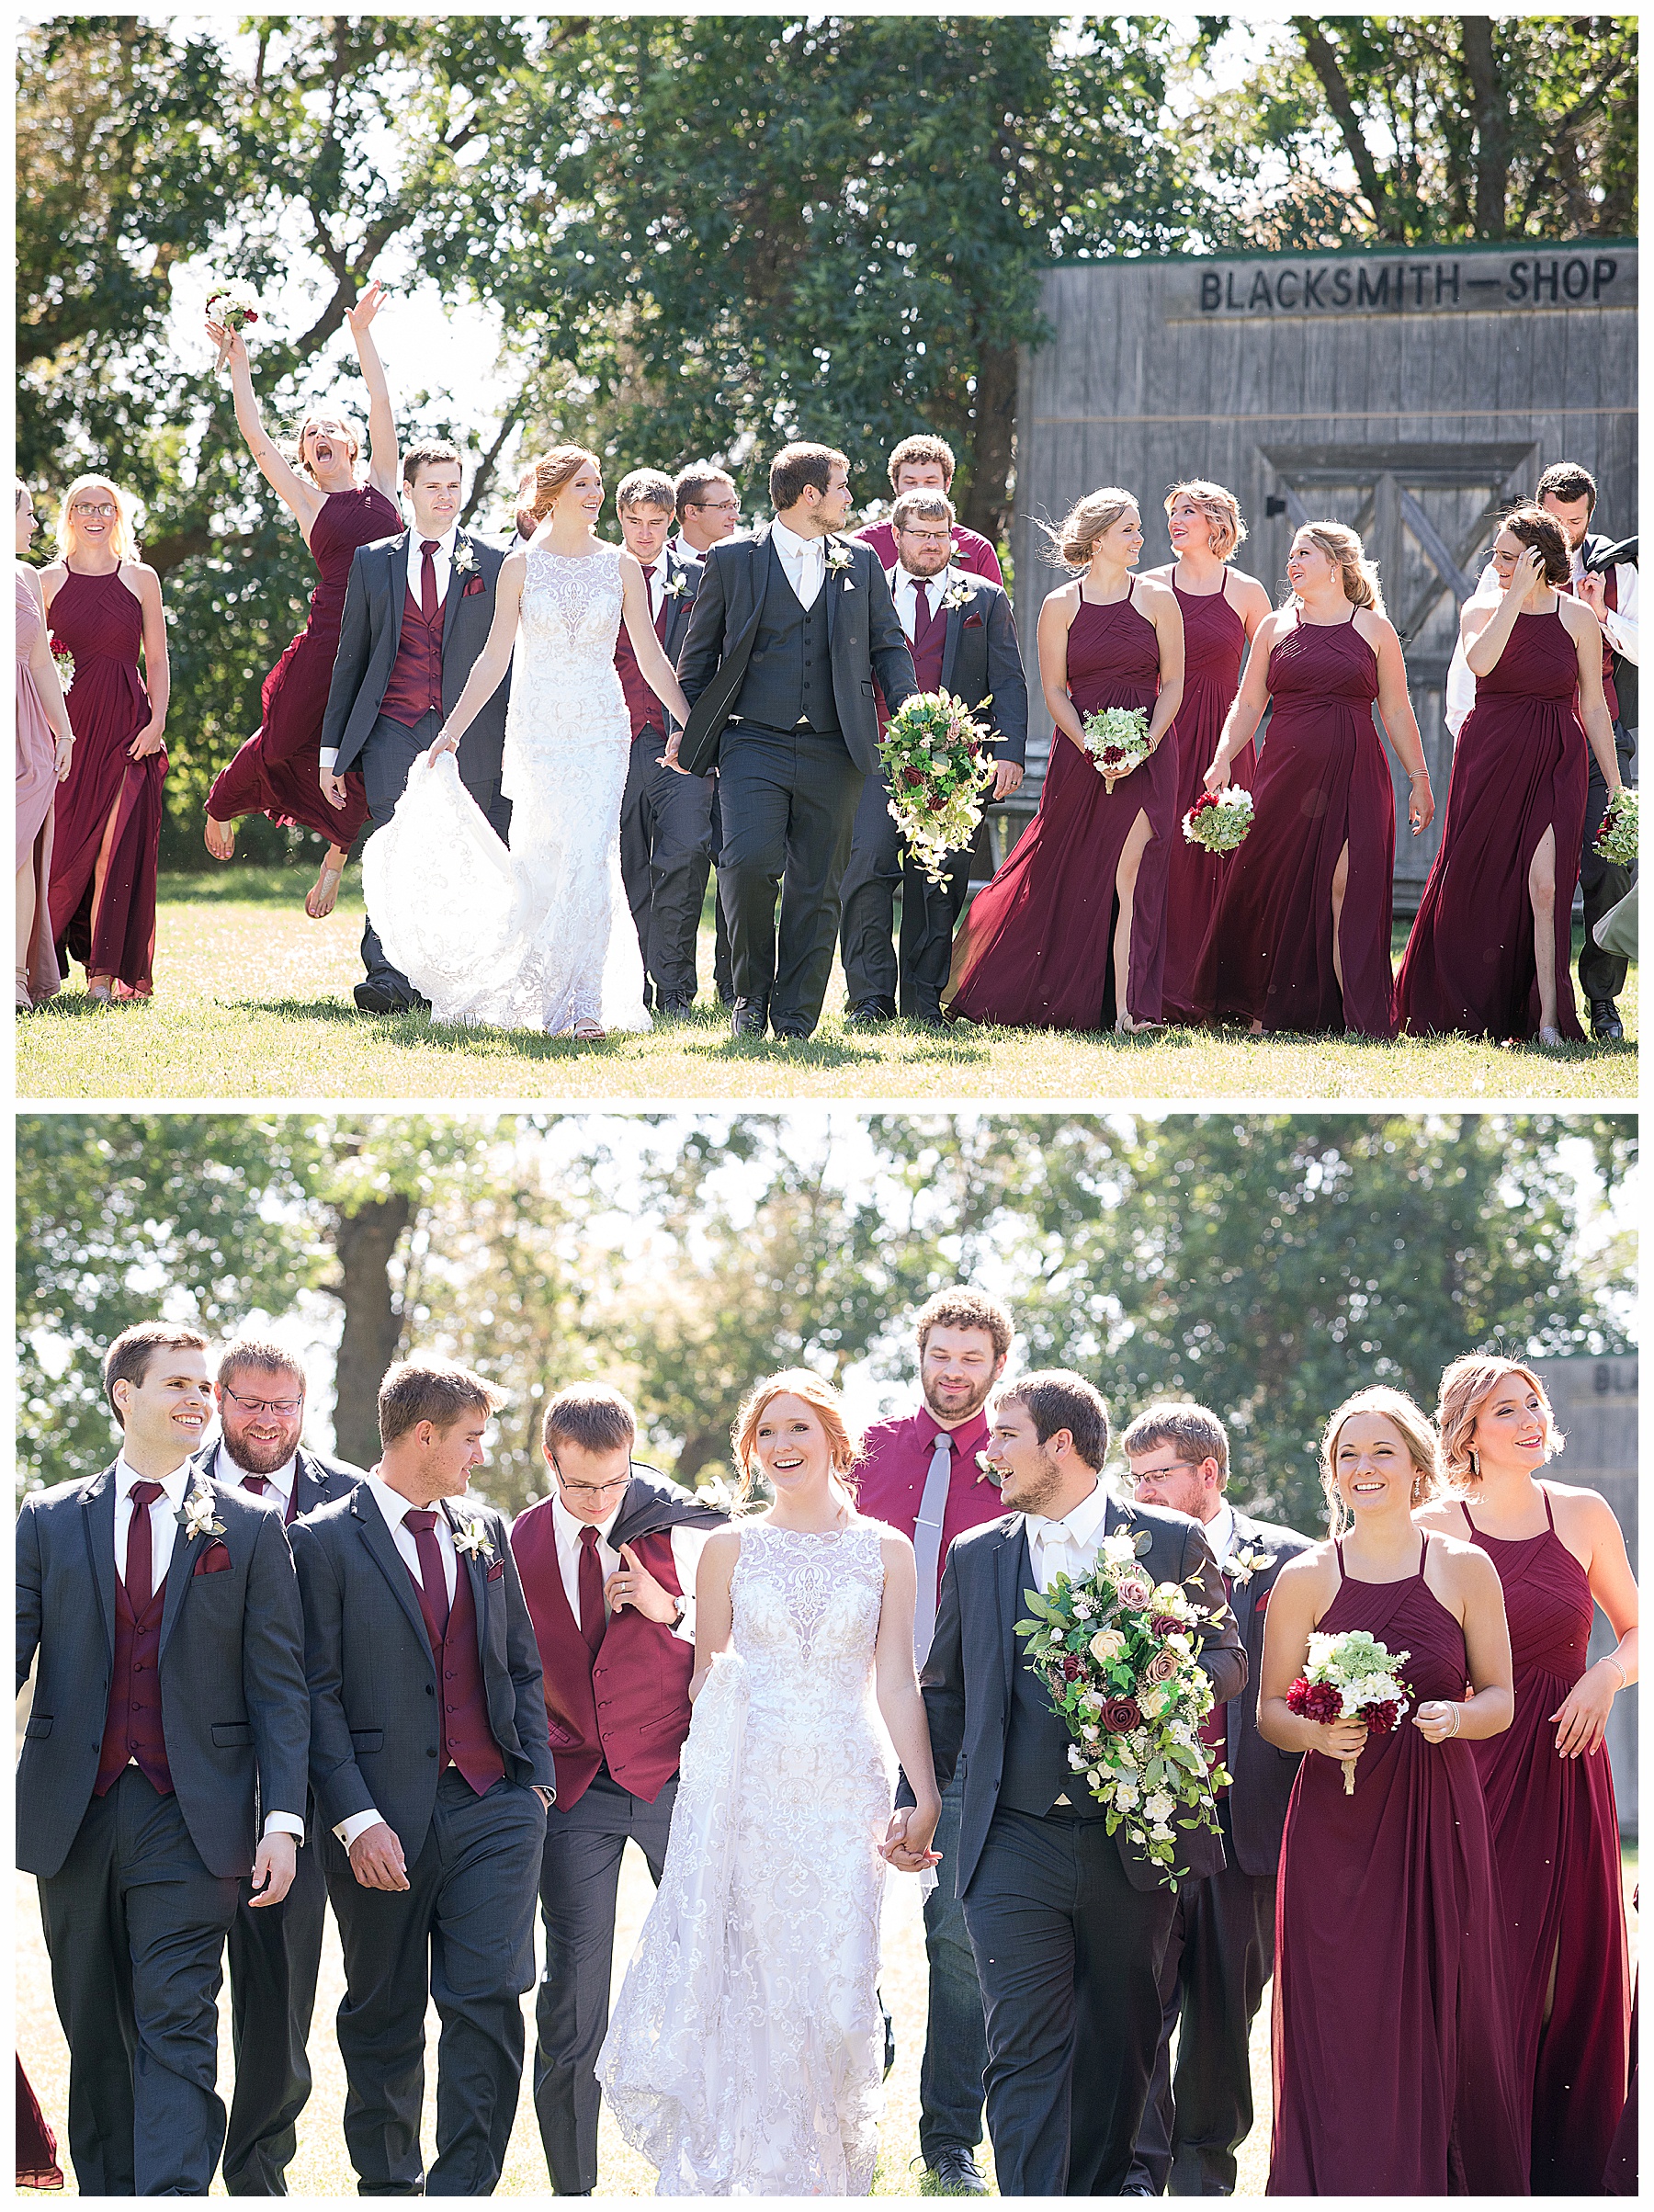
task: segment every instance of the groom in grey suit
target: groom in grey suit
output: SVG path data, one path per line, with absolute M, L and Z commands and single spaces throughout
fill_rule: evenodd
M 1162 2011 L 1157 1978 L 1172 1925 L 1175 1894 L 1121 1830 L 1110 1837 L 1102 1809 L 1077 1782 L 1067 1760 L 1071 1739 L 1014 1630 L 1027 1590 L 1091 1571 L 1105 1537 L 1124 1530 L 1150 1537 L 1140 1563 L 1152 1581 L 1177 1582 L 1215 1617 L 1199 1658 L 1219 1702 L 1237 1695 L 1246 1681 L 1246 1655 L 1210 1551 L 1191 1517 L 1118 1502 L 1099 1481 L 1110 1441 L 1106 1406 L 1092 1384 L 1071 1372 L 1049 1369 L 1003 1388 L 991 1404 L 988 1462 L 1000 1473 L 1007 1516 L 956 1537 L 944 1571 L 935 1631 L 921 1677 L 939 1787 L 965 1762 L 957 1882 L 984 1994 L 987 2027 L 986 2106 L 999 2187 L 1003 2195 L 1118 2195 L 1127 2179 L 1156 2053 Z M 1223 1861 L 1216 1837 L 1196 1829 L 1181 1832 L 1180 1871 L 1199 1878 Z M 901 1812 L 896 1813 L 886 1852 L 901 1864 Z M 913 1801 L 904 1778 L 897 1805 Z
M 912 662 L 879 560 L 868 546 L 835 536 L 849 514 L 848 461 L 843 453 L 817 444 L 786 446 L 769 469 L 776 523 L 710 548 L 676 669 L 691 711 L 686 730 L 669 738 L 664 759 L 695 775 L 718 768 L 723 839 L 718 889 L 729 925 L 734 985 L 733 1032 L 739 1036 L 809 1037 L 821 1016 L 839 925 L 840 892 L 863 782 L 879 765 L 875 675 L 893 713 L 916 688 Z
M 320 770 L 323 790 L 334 804 L 343 804 L 345 772 L 359 764 L 371 815 L 369 834 L 390 822 L 414 761 L 430 745 L 457 702 L 491 631 L 503 550 L 459 524 L 463 480 L 459 455 L 453 446 L 435 441 L 410 448 L 403 459 L 404 481 L 414 528 L 359 549 L 353 558 L 322 736 Z M 503 841 L 508 834 L 511 808 L 501 793 L 502 755 L 510 684 L 509 674 L 466 729 L 456 756 L 461 780 Z M 366 980 L 355 988 L 356 1004 L 366 1013 L 391 1013 L 423 1003 L 386 956 L 370 920 L 361 938 Z

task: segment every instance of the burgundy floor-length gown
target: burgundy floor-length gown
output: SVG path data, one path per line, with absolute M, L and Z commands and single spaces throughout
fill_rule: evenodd
M 1553 1715 L 1585 1669 L 1594 1607 L 1586 1571 L 1557 1535 L 1546 1492 L 1547 1529 L 1529 1539 L 1503 1540 L 1477 1530 L 1467 1505 L 1461 1504 L 1472 1540 L 1490 1554 L 1503 1587 L 1514 1662 L 1515 1718 L 1508 1732 L 1474 1745 L 1498 1862 L 1520 2083 L 1533 2097 L 1532 2184 L 1535 2195 L 1598 2195 L 1626 2101 L 1631 1991 L 1616 1806 L 1606 1747 L 1575 1759 L 1558 1755 Z M 1544 2016 L 1554 1959 L 1557 1978 L 1548 2023 Z
M 150 702 L 139 672 L 143 609 L 119 573 L 86 574 L 70 571 L 55 593 L 48 617 L 52 643 L 73 654 L 75 674 L 65 701 L 75 737 L 71 769 L 55 800 L 50 905 L 59 966 L 66 972 L 68 956 L 82 960 L 89 975 L 109 976 L 127 995 L 148 996 L 152 993 L 159 841 L 167 757 L 164 749 L 133 762 L 127 748 L 150 719 Z M 98 885 L 99 855 L 107 849 L 107 861 Z
M 19 2054 L 17 2058 L 17 2105 L 16 2187 L 54 2191 L 64 2187 L 64 2178 L 57 2159 L 57 2142 L 26 2075 Z
M 1012 854 L 971 903 L 956 944 L 950 1013 L 980 1023 L 1090 1031 L 1116 1024 L 1113 940 L 1117 911 L 1116 878 L 1122 851 L 1140 811 L 1147 811 L 1154 834 L 1141 857 L 1136 884 L 1127 979 L 1127 1010 L 1136 1021 L 1159 1021 L 1163 871 L 1173 823 L 1175 758 L 1169 741 L 1110 791 L 1091 760 L 1064 734 L 1056 731 L 1036 818 Z M 1073 706 L 1081 717 L 1107 707 L 1140 708 L 1151 718 L 1159 689 L 1159 640 L 1153 624 L 1134 607 L 1134 578 L 1125 599 L 1103 607 L 1082 599 L 1067 636 L 1067 681 Z
M 1256 812 L 1249 837 L 1222 865 L 1223 882 L 1189 990 L 1195 1017 L 1259 1020 L 1266 1031 L 1348 1031 L 1388 1039 L 1396 1034 L 1390 958 L 1395 812 L 1389 770 L 1371 710 L 1378 694 L 1376 655 L 1351 620 L 1334 625 L 1295 624 L 1271 651 L 1267 683 L 1274 707 L 1252 783 Z M 1347 844 L 1350 859 L 1339 935 L 1344 986 L 1340 990 L 1332 958 L 1331 887 L 1340 855 Z
M 16 963 L 32 1002 L 38 1004 L 60 990 L 62 979 L 53 944 L 49 895 L 54 808 L 57 792 L 56 741 L 28 662 L 43 629 L 40 607 L 26 578 L 16 575 L 17 603 L 16 725 L 17 771 L 15 811 L 17 870 L 31 869 L 34 883 L 33 925 L 28 944 L 15 947 Z
M 1461 728 L 1454 754 L 1442 841 L 1410 935 L 1397 984 L 1399 1021 L 1414 1034 L 1463 1033 L 1503 1039 L 1535 1038 L 1541 1016 L 1527 871 L 1546 827 L 1555 831 L 1556 905 L 1554 929 L 1558 1027 L 1564 1038 L 1583 1041 L 1569 973 L 1572 898 L 1578 877 L 1587 800 L 1589 749 L 1577 712 L 1578 656 L 1558 610 L 1545 614 L 1520 613 L 1499 661 L 1487 676 L 1477 678 L 1476 706 Z
M 1472 1744 L 1462 1740 L 1429 1744 L 1408 1714 L 1392 1734 L 1369 1740 L 1358 1761 L 1354 1796 L 1345 1796 L 1341 1761 L 1312 1753 L 1302 1760 L 1288 1806 L 1277 1880 L 1273 2042 L 1274 2119 L 1268 2195 L 1526 2195 L 1525 2099 L 1518 2095 L 1491 1836 Z M 1463 1631 L 1423 1579 L 1424 1537 L 1418 1572 L 1398 1582 L 1370 1583 L 1347 1577 L 1339 1543 L 1340 1588 L 1318 1628 L 1328 1635 L 1364 1628 L 1407 1659 L 1399 1669 L 1413 1701 L 1467 1696 L 1467 1665 Z
M 278 824 L 308 828 L 347 850 L 367 820 L 368 811 L 361 775 L 353 771 L 345 776 L 347 796 L 344 808 L 331 808 L 319 788 L 319 755 L 322 729 L 339 639 L 350 564 L 357 550 L 401 532 L 404 523 L 393 501 L 370 484 L 327 495 L 311 532 L 310 548 L 319 573 L 305 630 L 293 639 L 263 684 L 263 725 L 240 748 L 211 786 L 206 811 L 221 822 L 261 811 Z
M 1164 932 L 1163 1004 L 1169 1012 L 1187 1005 L 1193 974 L 1229 862 L 1229 856 L 1210 853 L 1183 837 L 1182 821 L 1204 790 L 1204 777 L 1213 760 L 1225 720 L 1238 692 L 1247 641 L 1244 622 L 1222 589 L 1211 595 L 1187 595 L 1178 587 L 1174 570 L 1172 582 L 1183 617 L 1184 638 L 1184 687 L 1177 717 L 1165 743 L 1174 748 L 1177 779 L 1166 875 L 1166 919 Z M 1230 786 L 1251 788 L 1257 758 L 1250 740 L 1229 766 Z

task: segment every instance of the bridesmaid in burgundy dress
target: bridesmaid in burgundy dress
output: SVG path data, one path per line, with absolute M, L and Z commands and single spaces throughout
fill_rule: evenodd
M 59 784 L 70 770 L 74 736 L 56 665 L 50 651 L 42 592 L 37 572 L 24 560 L 38 525 L 29 492 L 20 482 L 17 484 L 16 651 L 16 753 L 15 822 L 17 855 L 15 959 L 17 1011 L 32 1010 L 56 993 L 62 983 L 51 926 L 49 891 L 54 804 Z
M 1410 779 L 1410 822 L 1415 836 L 1428 825 L 1434 809 L 1398 635 L 1384 614 L 1376 575 L 1354 532 L 1332 522 L 1301 526 L 1286 563 L 1293 601 L 1257 628 L 1241 687 L 1204 782 L 1213 791 L 1229 782 L 1230 764 L 1252 736 L 1266 705 L 1274 708 L 1252 784 L 1256 811 L 1250 836 L 1222 865 L 1223 882 L 1188 993 L 1195 1019 L 1243 1018 L 1254 1032 L 1342 1030 L 1387 1039 L 1396 1033 L 1390 952 L 1395 809 L 1389 772 L 1371 712 L 1376 700 L 1388 736 Z
M 1507 1734 L 1475 1746 L 1499 1866 L 1520 2088 L 1532 2104 L 1532 2191 L 1545 2195 L 1598 2195 L 1626 2097 L 1631 1991 L 1616 1807 L 1604 1732 L 1615 1695 L 1637 1677 L 1637 1594 L 1618 1522 L 1600 1493 L 1536 1478 L 1559 1442 L 1546 1393 L 1530 1369 L 1482 1354 L 1455 1361 L 1443 1375 L 1438 1415 L 1446 1473 L 1456 1495 L 1419 1514 L 1421 1525 L 1472 1540 L 1490 1555 L 1503 1587 L 1514 1656 L 1515 1722 Z M 1596 1605 L 1619 1639 L 1616 1650 L 1588 1667 L 1586 1653 Z
M 294 516 L 320 572 L 306 628 L 291 641 L 262 686 L 263 722 L 215 779 L 208 797 L 206 844 L 219 860 L 232 857 L 236 818 L 261 811 L 277 823 L 310 829 L 329 841 L 321 871 L 304 903 L 307 915 L 318 920 L 332 913 L 350 845 L 368 817 L 362 777 L 355 772 L 346 775 L 346 802 L 334 809 L 320 783 L 320 737 L 339 638 L 349 567 L 356 550 L 398 533 L 403 527 L 399 505 L 397 438 L 386 377 L 369 327 L 384 296 L 376 280 L 347 314 L 370 399 L 368 482 L 358 485 L 354 472 L 360 442 L 347 417 L 332 410 L 308 415 L 298 435 L 296 471 L 262 426 L 244 338 L 209 319 L 208 335 L 227 349 L 238 425 L 262 473 Z
M 45 2117 L 17 2055 L 17 2105 L 16 2185 L 18 2189 L 58 2190 L 64 2187 L 64 2177 L 58 2162 L 56 2137 Z
M 1512 1712 L 1512 1658 L 1497 1573 L 1469 1541 L 1421 1532 L 1410 1513 L 1436 1486 L 1435 1437 L 1423 1413 L 1404 1394 L 1383 1386 L 1358 1392 L 1333 1413 L 1321 1440 L 1322 1479 L 1335 1536 L 1281 1569 L 1268 1607 L 1259 1708 L 1259 1733 L 1284 1751 L 1305 1753 L 1287 1809 L 1278 1875 L 1273 2034 L 1274 2118 L 1268 2194 L 1274 2195 L 1526 2195 L 1525 2101 L 1519 2095 L 1491 1838 L 1473 1745 L 1509 1728 Z M 1309 1635 L 1367 1630 L 1397 1656 L 1413 1707 L 1392 1733 L 1369 1739 L 1361 1719 L 1317 1722 L 1289 1711 L 1286 1693 L 1306 1664 Z M 1346 1796 L 1341 1761 L 1357 1757 L 1354 1794 Z
M 1166 871 L 1162 998 L 1168 1016 L 1186 1010 L 1192 975 L 1224 877 L 1225 859 L 1190 843 L 1182 834 L 1182 820 L 1200 796 L 1226 717 L 1237 695 L 1247 643 L 1272 611 L 1268 594 L 1260 581 L 1228 565 L 1248 532 L 1233 493 L 1213 482 L 1193 480 L 1174 486 L 1164 503 L 1174 559 L 1170 566 L 1150 572 L 1150 579 L 1169 584 L 1177 596 L 1184 629 L 1184 692 L 1169 743 L 1175 753 L 1177 777 Z M 1256 762 L 1250 741 L 1230 762 L 1230 785 L 1250 788 Z
M 1183 627 L 1176 596 L 1163 584 L 1130 576 L 1144 543 L 1139 511 L 1131 493 L 1107 486 L 1077 504 L 1053 537 L 1060 561 L 1085 573 L 1047 596 L 1037 632 L 1043 690 L 1056 727 L 1036 819 L 991 882 L 975 897 L 955 943 L 950 1013 L 984 1024 L 1129 1032 L 1159 1024 L 1164 868 L 1174 827 L 1176 761 L 1166 738 L 1183 695 Z M 1151 756 L 1125 777 L 1101 776 L 1083 744 L 1082 717 L 1105 707 L 1140 708 L 1147 717 Z
M 137 560 L 126 497 L 105 477 L 77 479 L 66 494 L 57 533 L 62 556 L 40 573 L 53 649 L 68 650 L 75 666 L 66 703 L 76 743 L 69 775 L 60 788 L 54 809 L 49 908 L 62 970 L 71 955 L 85 965 L 87 996 L 99 1001 L 145 999 L 152 995 L 158 856 L 166 758 L 164 744 L 170 681 L 165 625 L 158 574 Z
M 1492 556 L 1503 596 L 1493 606 L 1473 598 L 1460 617 L 1466 659 L 1476 680 L 1476 704 L 1461 727 L 1453 757 L 1443 841 L 1427 883 L 1397 982 L 1400 1025 L 1417 1034 L 1454 1033 L 1536 1039 L 1546 1048 L 1583 1039 L 1569 975 L 1572 902 L 1585 822 L 1589 742 L 1612 796 L 1621 780 L 1602 677 L 1602 630 L 1591 608 L 1566 593 L 1571 571 L 1569 548 L 1559 523 L 1531 505 L 1506 515 Z

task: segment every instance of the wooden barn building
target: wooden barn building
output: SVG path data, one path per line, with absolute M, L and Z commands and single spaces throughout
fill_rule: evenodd
M 1049 341 L 1023 354 L 1018 397 L 1014 586 L 1033 704 L 1027 809 L 1032 810 L 1051 729 L 1038 694 L 1034 633 L 1039 603 L 1061 573 L 1047 563 L 1037 517 L 1055 521 L 1083 493 L 1114 482 L 1139 495 L 1145 526 L 1144 570 L 1171 558 L 1161 500 L 1178 478 L 1214 478 L 1236 493 L 1252 533 L 1237 558 L 1280 601 L 1291 534 L 1300 521 L 1330 516 L 1357 527 L 1379 564 L 1388 611 L 1400 633 L 1438 805 L 1434 825 L 1416 841 L 1405 833 L 1405 782 L 1391 760 L 1398 788 L 1397 905 L 1410 913 L 1437 846 L 1452 751 L 1441 708 L 1459 606 L 1474 588 L 1500 508 L 1532 489 L 1546 464 L 1568 458 L 1591 469 L 1601 491 L 1593 527 L 1618 539 L 1637 529 L 1637 249 L 1633 244 L 1592 244 L 1076 263 L 1048 272 L 1042 295 Z M 998 850 L 1026 813 L 995 822 Z

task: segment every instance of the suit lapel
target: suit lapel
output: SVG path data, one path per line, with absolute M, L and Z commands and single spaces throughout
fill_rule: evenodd
M 952 681 L 955 662 L 967 609 L 963 607 L 950 607 L 946 610 L 946 624 L 939 682 L 942 688 L 948 688 Z
M 114 1649 L 115 1585 L 114 1527 L 116 1497 L 114 1476 L 115 1463 L 86 1485 L 82 1496 L 83 1527 L 88 1549 L 88 1565 L 93 1584 L 97 1594 L 102 1621 L 111 1656 Z
M 187 1539 L 181 1525 L 176 1536 L 166 1575 L 159 1649 L 164 1654 L 198 1560 L 210 1539 L 201 1537 Z M 212 1482 L 193 1467 L 186 1491 L 186 1499 L 200 1489 L 211 1493 L 216 1501 L 218 1493 Z
M 1029 1562 L 1029 1579 L 1032 1582 L 1031 1555 L 1026 1541 L 1026 1516 L 1019 1514 L 1001 1541 L 996 1560 L 996 1591 L 999 1616 L 999 1639 L 1003 1668 L 1004 1710 L 1008 1724 L 1017 1647 L 1014 1625 L 1021 1613 L 1022 1596 L 1020 1567 L 1025 1558 Z
M 480 1662 L 486 1656 L 487 1598 L 486 1567 L 481 1553 L 475 1548 L 460 1550 L 456 1547 L 457 1571 L 468 1574 L 472 1599 L 474 1624 Z M 445 1500 L 443 1509 L 451 1535 L 458 1535 L 462 1527 L 470 1524 L 457 1524 L 452 1511 Z
M 390 647 L 392 665 L 400 648 L 400 638 L 407 591 L 406 562 L 410 534 L 405 531 L 391 542 L 386 550 Z
M 350 1508 L 362 1539 L 417 1635 L 420 1647 L 428 1656 L 431 1650 L 429 1636 L 409 1570 L 402 1557 L 376 1501 L 358 1491 L 350 1500 Z
M 462 572 L 457 564 L 461 546 L 470 543 L 463 529 L 456 531 L 447 593 L 444 602 L 441 652 L 446 656 L 449 637 L 470 573 L 481 571 Z

